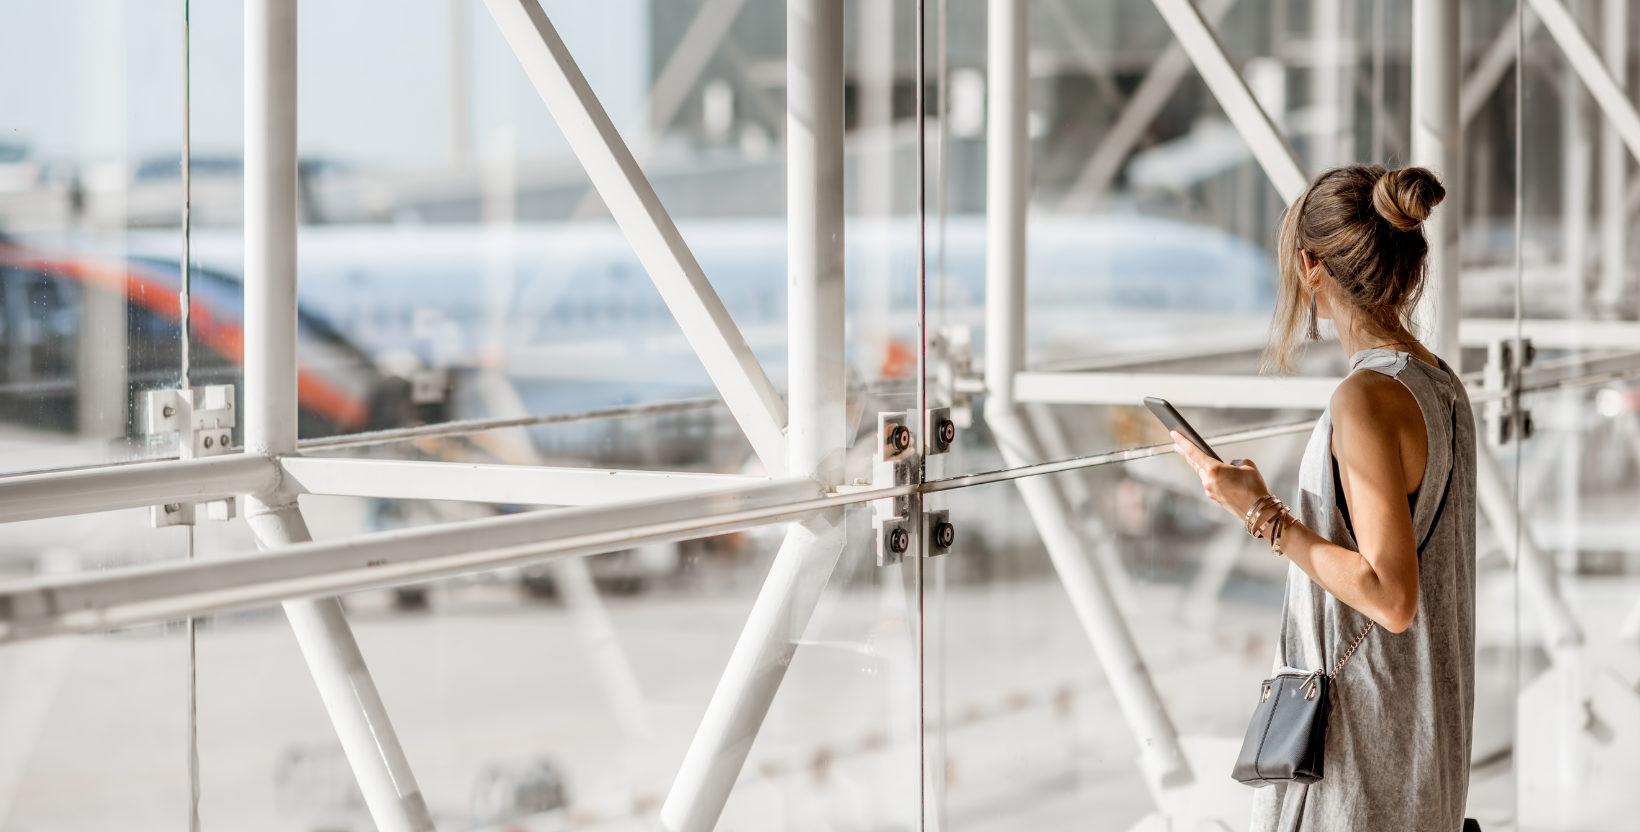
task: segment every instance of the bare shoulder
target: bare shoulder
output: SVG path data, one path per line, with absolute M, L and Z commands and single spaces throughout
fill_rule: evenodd
M 1334 425 L 1355 432 L 1391 435 L 1399 433 L 1401 429 L 1415 427 L 1422 429 L 1422 413 L 1415 397 L 1406 386 L 1394 378 L 1372 371 L 1351 373 L 1336 389 L 1328 404 Z

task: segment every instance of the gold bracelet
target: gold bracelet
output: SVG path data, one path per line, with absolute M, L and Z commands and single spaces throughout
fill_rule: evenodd
M 1255 538 L 1263 539 L 1266 537 L 1265 530 L 1275 524 L 1279 524 L 1280 519 L 1286 510 L 1285 505 L 1278 500 L 1274 504 L 1274 509 L 1268 517 L 1261 517 L 1254 534 Z
M 1269 523 L 1272 518 L 1278 516 L 1285 507 L 1284 503 L 1278 499 L 1272 499 L 1264 508 L 1254 520 L 1251 526 L 1250 533 L 1256 538 L 1264 538 L 1263 530 Z M 1268 516 L 1263 512 L 1269 511 Z
M 1290 528 L 1298 522 L 1284 507 L 1282 514 L 1282 518 L 1285 522 L 1278 521 L 1275 530 L 1272 535 L 1272 554 L 1277 557 L 1284 556 L 1281 541 L 1281 535 L 1284 530 Z
M 1254 535 L 1253 519 L 1262 512 L 1267 503 L 1274 502 L 1279 502 L 1273 495 L 1267 494 L 1257 500 L 1249 509 L 1244 518 L 1244 523 L 1245 529 L 1249 535 Z

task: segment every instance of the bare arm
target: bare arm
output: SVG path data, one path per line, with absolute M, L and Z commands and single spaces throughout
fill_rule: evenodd
M 1427 440 L 1416 399 L 1397 381 L 1372 373 L 1354 375 L 1335 393 L 1331 407 L 1334 435 L 1333 444 L 1359 549 L 1359 553 L 1332 543 L 1296 521 L 1281 534 L 1282 552 L 1328 592 L 1393 632 L 1402 632 L 1412 623 L 1418 604 L 1418 562 L 1411 515 L 1406 496 L 1419 486 L 1427 453 Z M 1208 457 L 1181 435 L 1173 433 L 1177 449 L 1199 474 L 1207 495 L 1240 519 L 1268 489 L 1255 465 L 1231 466 Z

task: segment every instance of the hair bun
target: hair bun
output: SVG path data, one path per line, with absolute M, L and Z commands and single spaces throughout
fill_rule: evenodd
M 1374 210 L 1400 232 L 1416 232 L 1445 196 L 1445 189 L 1431 171 L 1420 167 L 1410 167 L 1385 172 L 1374 185 L 1372 199 Z

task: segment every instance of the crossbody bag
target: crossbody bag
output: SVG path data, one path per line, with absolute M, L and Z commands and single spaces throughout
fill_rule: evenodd
M 1322 780 L 1330 685 L 1376 624 L 1371 620 L 1342 654 L 1330 674 L 1318 669 L 1309 671 L 1285 670 L 1262 682 L 1260 698 L 1250 723 L 1232 775 L 1237 781 L 1256 787 L 1285 783 L 1311 783 Z M 1438 526 L 1449 495 L 1456 468 L 1456 411 L 1454 407 L 1452 433 L 1453 451 L 1447 479 L 1434 517 L 1417 549 L 1419 559 Z

